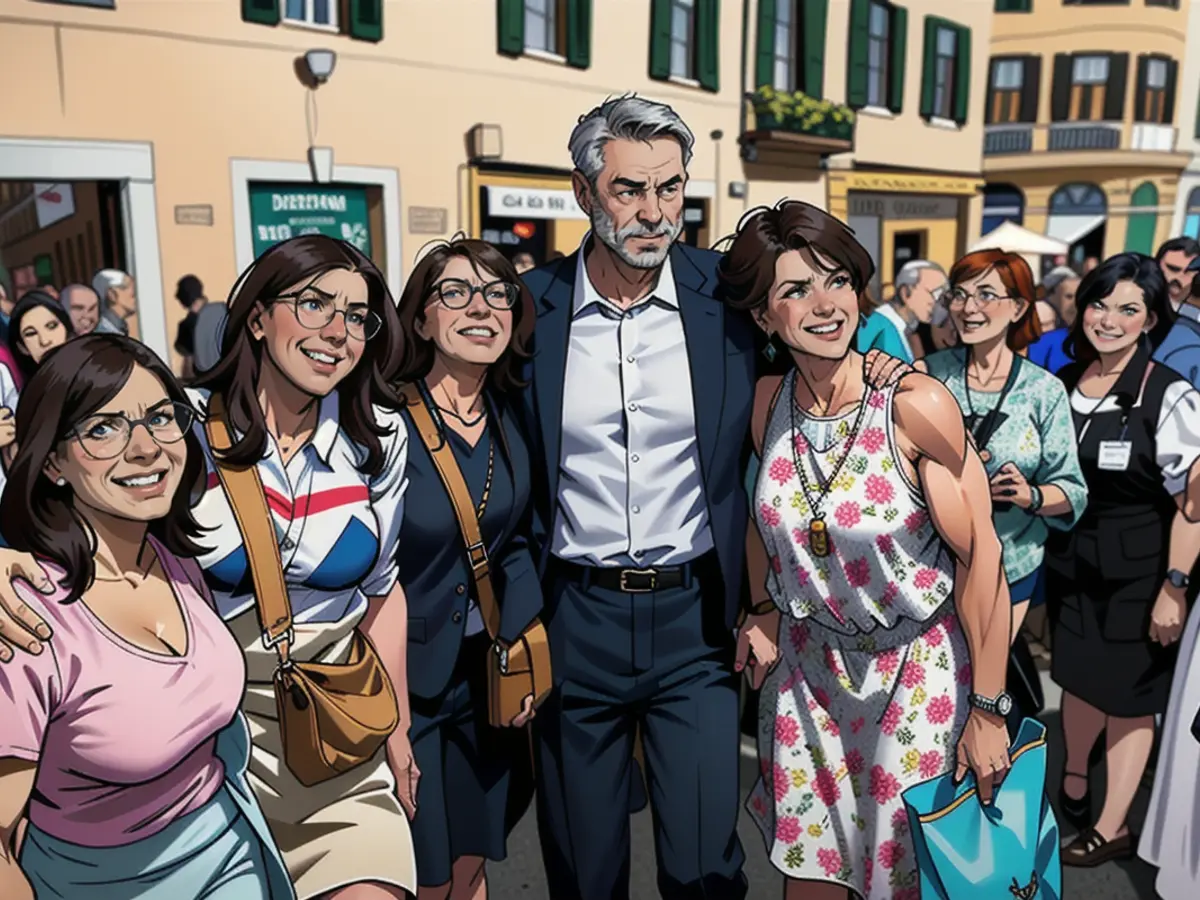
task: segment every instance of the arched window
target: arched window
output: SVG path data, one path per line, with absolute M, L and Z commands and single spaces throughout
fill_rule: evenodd
M 1125 247 L 1126 251 L 1152 255 L 1154 251 L 1154 242 L 1158 216 L 1157 212 L 1158 198 L 1157 188 L 1150 182 L 1144 182 L 1133 191 L 1130 202 Z
M 1094 184 L 1074 183 L 1062 186 L 1052 194 L 1049 204 L 1050 214 L 1047 219 L 1046 234 L 1067 244 L 1070 248 L 1070 259 L 1080 264 L 1088 256 L 1102 257 L 1104 250 L 1105 224 L 1107 217 L 1107 201 L 1104 192 Z
M 1106 213 L 1107 207 L 1105 195 L 1097 186 L 1090 184 L 1071 184 L 1060 187 L 1052 196 L 1050 202 L 1050 211 L 1052 215 L 1082 216 L 1101 215 Z
M 1019 188 L 1006 184 L 990 184 L 985 187 L 983 216 L 981 230 L 983 235 L 989 234 L 1006 221 L 1011 221 L 1019 225 L 1023 223 L 1024 197 Z

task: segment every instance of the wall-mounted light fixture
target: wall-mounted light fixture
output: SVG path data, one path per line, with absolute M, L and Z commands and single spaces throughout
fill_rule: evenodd
M 311 49 L 304 54 L 305 63 L 314 82 L 318 85 L 326 83 L 335 69 L 337 57 L 334 51 L 326 49 Z

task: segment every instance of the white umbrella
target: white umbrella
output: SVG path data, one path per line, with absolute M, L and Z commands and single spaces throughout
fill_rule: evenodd
M 1067 243 L 1030 230 L 1010 221 L 1006 221 L 978 241 L 970 248 L 970 252 L 988 249 L 996 249 L 1019 254 L 1023 256 L 1066 255 L 1070 249 Z

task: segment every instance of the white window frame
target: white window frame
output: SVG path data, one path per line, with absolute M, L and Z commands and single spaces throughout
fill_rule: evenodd
M 563 55 L 557 45 L 559 3 L 555 0 L 523 0 L 523 16 L 525 41 L 524 49 L 533 53 L 558 57 Z M 529 42 L 529 21 L 531 17 L 542 20 L 544 27 L 543 33 L 548 46 L 535 46 Z
M 781 0 L 776 9 L 776 15 L 773 27 L 773 85 L 776 90 L 792 92 L 798 89 L 798 61 L 796 57 L 796 6 L 793 0 Z M 781 40 L 784 44 L 781 50 Z
M 887 110 L 890 101 L 891 61 L 893 35 L 891 10 L 888 4 L 877 0 L 871 0 L 868 13 L 868 63 L 867 86 L 867 106 Z M 871 47 L 877 44 L 882 44 L 882 62 L 878 68 L 873 67 L 870 60 Z M 873 21 L 877 14 L 883 14 L 885 23 L 883 36 L 876 35 L 873 30 Z
M 280 21 L 290 26 L 330 32 L 339 32 L 341 24 L 339 20 L 340 6 L 339 0 L 327 0 L 330 19 L 330 23 L 321 23 L 314 21 L 315 5 L 315 0 L 300 0 L 304 5 L 305 14 L 304 18 L 293 18 L 288 15 L 288 8 L 290 0 L 280 0 Z
M 1107 85 L 1109 73 L 1109 57 L 1101 55 L 1076 56 L 1073 61 L 1071 83 L 1073 85 Z
M 669 73 L 671 78 L 690 82 L 696 78 L 695 63 L 695 25 L 696 7 L 695 0 L 671 0 L 670 9 L 671 49 L 669 61 Z M 682 36 L 675 33 L 676 13 L 680 10 L 685 10 L 687 21 L 686 33 Z M 675 70 L 676 47 L 683 47 L 685 51 L 685 63 L 683 72 Z
M 951 122 L 954 117 L 954 92 L 958 75 L 957 70 L 959 60 L 958 33 L 948 27 L 938 25 L 934 49 L 935 58 L 933 115 L 936 118 Z M 947 54 L 942 52 L 942 36 L 949 34 L 953 40 L 953 52 Z M 942 78 L 948 61 L 949 78 Z

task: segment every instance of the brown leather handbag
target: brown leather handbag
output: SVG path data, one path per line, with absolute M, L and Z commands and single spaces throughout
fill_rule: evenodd
M 285 764 L 302 785 L 318 785 L 371 759 L 399 724 L 399 714 L 393 686 L 374 648 L 360 631 L 355 630 L 348 660 L 340 665 L 297 661 L 289 656 L 294 636 L 292 612 L 274 525 L 256 466 L 237 468 L 225 464 L 214 451 L 215 466 L 241 534 L 251 573 L 264 646 L 277 652 L 279 663 L 273 681 Z M 210 447 L 215 451 L 226 451 L 231 444 L 222 397 L 211 395 L 205 425 Z
M 552 688 L 550 654 L 547 634 L 540 620 L 534 619 L 511 646 L 502 646 L 498 640 L 501 616 L 490 574 L 490 563 L 474 505 L 464 478 L 451 449 L 437 425 L 429 408 L 417 387 L 411 384 L 403 386 L 401 392 L 413 422 L 439 473 L 456 515 L 476 590 L 476 597 L 488 635 L 492 640 L 487 669 L 489 723 L 497 727 L 506 726 L 521 713 L 525 697 L 532 695 L 535 707 L 542 703 Z

